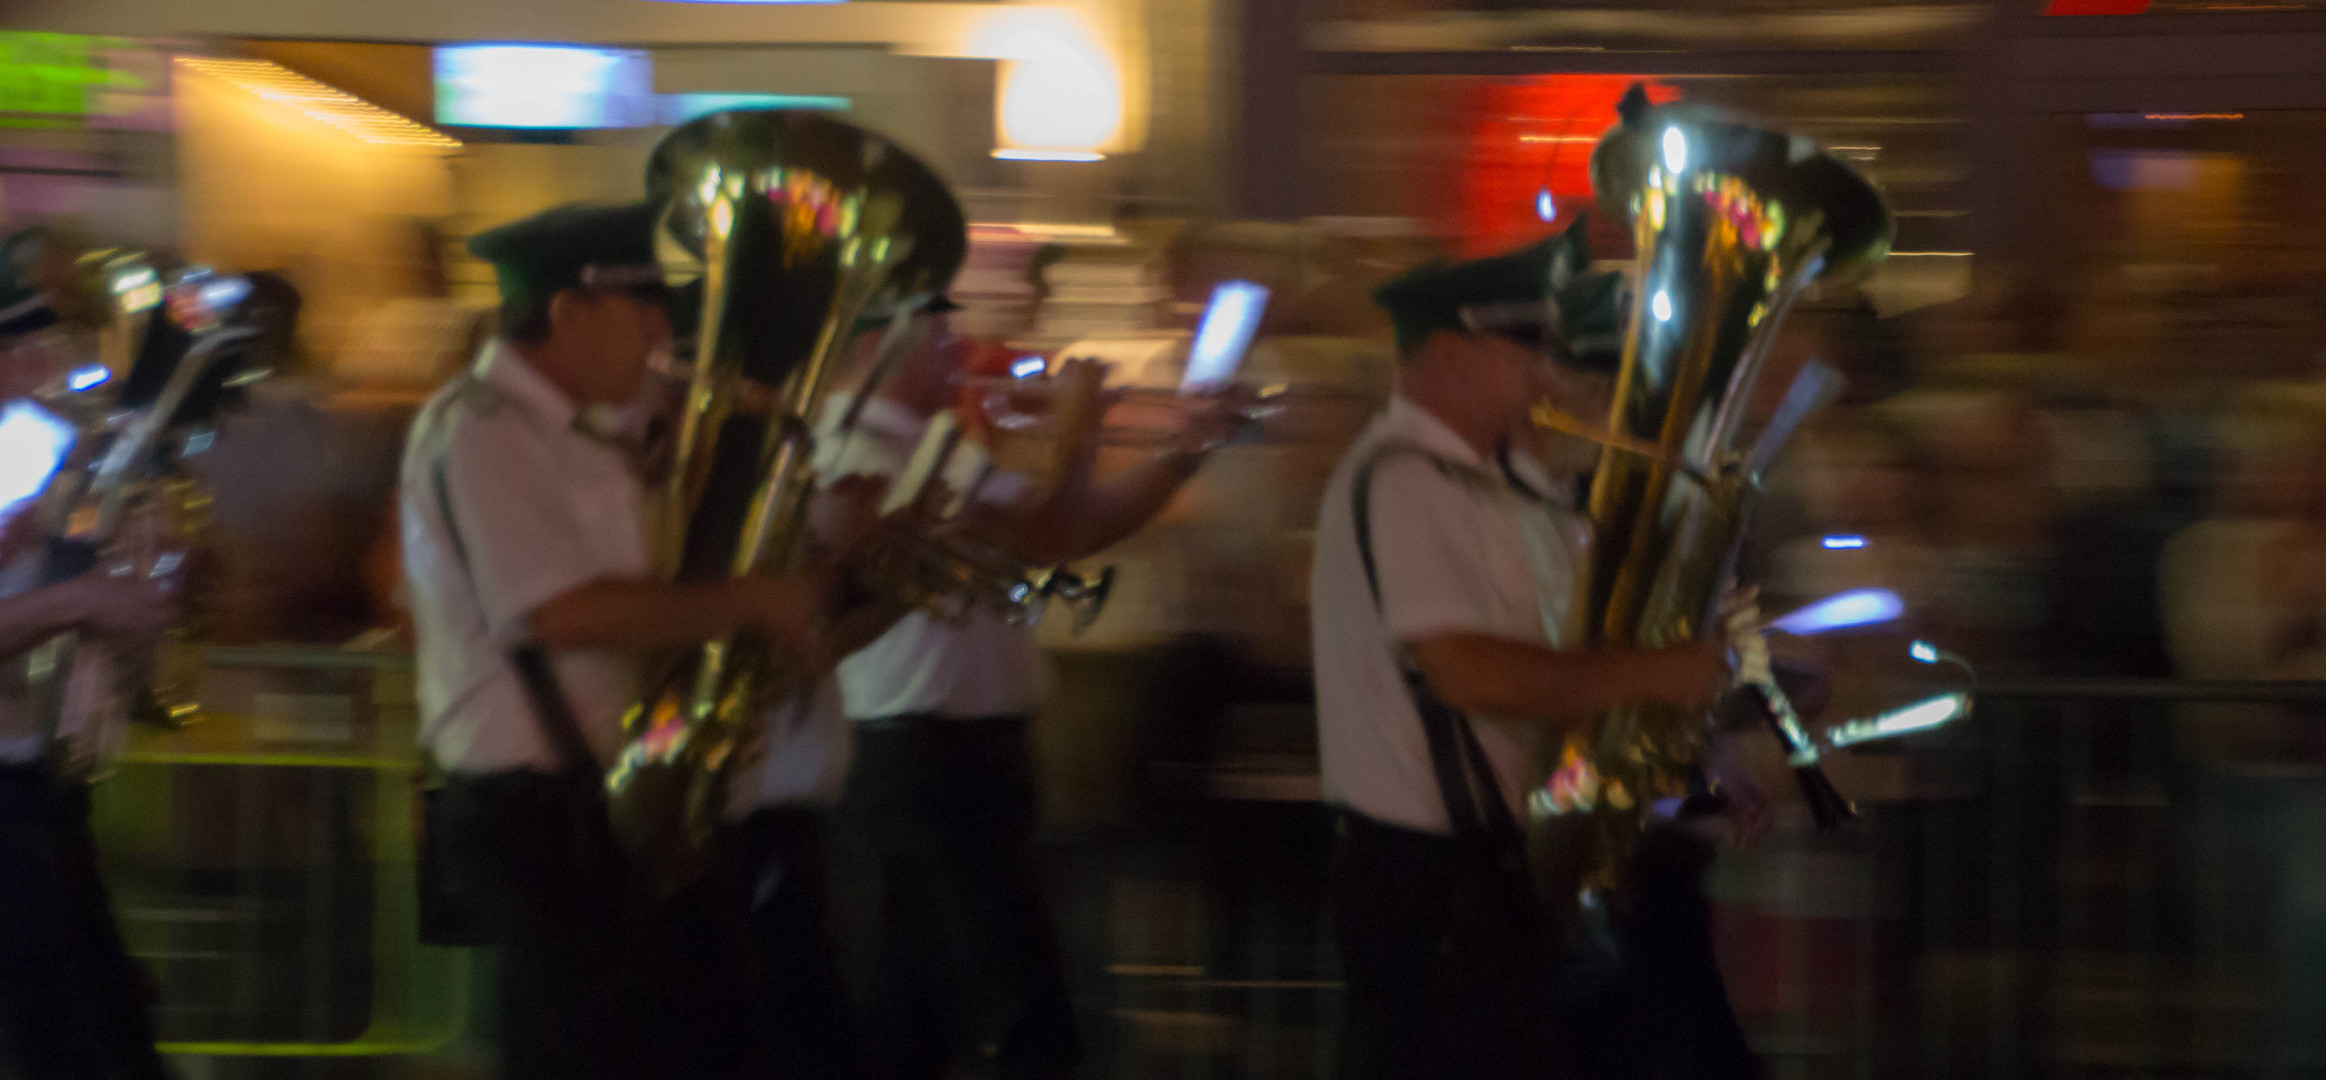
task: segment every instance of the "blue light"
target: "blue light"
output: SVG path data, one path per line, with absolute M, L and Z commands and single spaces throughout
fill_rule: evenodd
M 1870 718 L 1850 721 L 1830 728 L 1826 737 L 1828 745 L 1837 748 L 1925 731 L 1945 725 L 1967 714 L 1970 703 L 1968 695 L 1958 692 L 1935 696 Z
M 644 126 L 655 120 L 650 59 L 645 51 L 530 44 L 471 44 L 440 46 L 433 53 L 438 124 L 506 128 L 571 129 Z
M 1547 186 L 1539 190 L 1536 199 L 1535 208 L 1539 219 L 1546 223 L 1554 222 L 1557 218 L 1557 210 L 1555 200 L 1552 193 Z
M 1041 375 L 1046 371 L 1046 362 L 1041 356 L 1026 356 L 1013 361 L 1010 368 L 1011 375 L 1015 378 L 1029 378 Z
M 74 428 L 30 402 L 17 401 L 0 408 L 0 509 L 8 509 L 39 493 L 61 463 L 74 438 Z
M 207 282 L 201 286 L 198 295 L 202 304 L 214 313 L 223 311 L 240 303 L 249 296 L 252 290 L 246 279 L 239 277 L 226 277 Z
M 1925 664 L 1937 664 L 1940 659 L 1940 652 L 1928 642 L 1918 640 L 1911 643 L 1908 650 L 1911 658 Z
M 1852 550 L 1865 548 L 1868 544 L 1864 537 L 1855 535 L 1829 535 L 1821 539 L 1821 546 L 1829 550 Z
M 1661 148 L 1666 171 L 1673 174 L 1679 174 L 1686 170 L 1689 159 L 1688 144 L 1685 136 L 1676 126 L 1664 130 L 1661 141 Z
M 660 123 L 677 126 L 712 112 L 739 109 L 791 109 L 842 112 L 852 109 L 852 99 L 841 96 L 740 93 L 677 93 L 660 95 Z
M 1182 393 L 1217 387 L 1231 380 L 1250 347 L 1270 295 L 1269 288 L 1249 281 L 1233 280 L 1217 284 L 1193 339 L 1180 386 Z
M 69 390 L 76 392 L 86 391 L 104 383 L 110 379 L 112 373 L 103 365 L 91 364 L 74 370 L 67 375 L 66 384 Z
M 1893 591 L 1877 589 L 1861 589 L 1843 592 L 1808 605 L 1769 623 L 1769 628 L 1797 636 L 1807 636 L 1834 630 L 1870 625 L 1893 620 L 1903 613 L 1904 603 Z

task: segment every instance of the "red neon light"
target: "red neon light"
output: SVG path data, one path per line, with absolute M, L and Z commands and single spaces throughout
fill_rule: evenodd
M 1649 100 L 1661 104 L 1680 98 L 1678 87 L 1627 75 L 1553 75 L 1489 82 L 1475 100 L 1473 127 L 1451 228 L 1466 255 L 1479 255 L 1505 250 L 1563 227 L 1572 214 L 1590 207 L 1589 157 L 1598 137 L 1616 122 L 1615 107 L 1632 84 L 1647 81 Z M 1622 230 L 1605 221 L 1594 221 L 1594 250 L 1623 247 Z M 1556 221 L 1544 222 L 1537 211 L 1538 196 L 1547 185 L 1556 204 Z
M 2118 15 L 2142 15 L 2150 5 L 2150 0 L 2049 0 L 2043 14 L 2050 16 Z

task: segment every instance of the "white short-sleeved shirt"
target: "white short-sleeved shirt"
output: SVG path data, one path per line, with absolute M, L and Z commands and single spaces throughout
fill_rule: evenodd
M 918 611 L 909 614 L 872 643 L 843 659 L 836 670 L 846 716 L 860 721 L 915 713 L 970 718 L 1022 715 L 1034 709 L 1038 694 L 1039 653 L 1031 632 L 980 606 L 953 623 Z M 893 477 L 900 473 L 918 446 L 929 421 L 878 395 L 864 404 L 851 437 L 844 440 L 832 436 L 850 398 L 835 394 L 825 405 L 820 422 L 820 475 L 828 481 L 853 473 Z M 993 477 L 981 489 L 980 498 L 1004 498 L 1023 483 L 1018 477 Z
M 440 390 L 416 418 L 401 472 L 401 535 L 416 630 L 421 741 L 446 769 L 466 773 L 559 768 L 508 655 L 528 637 L 530 616 L 542 603 L 596 580 L 643 578 L 650 568 L 641 484 L 625 451 L 576 427 L 574 404 L 504 344 L 489 345 L 472 373 Z M 578 721 L 603 761 L 614 751 L 620 716 L 636 690 L 636 656 L 614 650 L 563 650 L 551 654 L 552 665 Z M 458 524 L 457 546 L 440 507 L 446 499 Z M 435 474 L 441 466 L 444 484 L 441 500 Z
M 757 809 L 782 806 L 830 806 L 839 799 L 850 761 L 852 730 L 842 711 L 837 681 L 827 679 L 811 695 L 778 706 L 769 714 L 762 755 L 739 770 L 731 780 L 726 816 L 738 820 Z
M 1497 463 L 1482 459 L 1445 424 L 1407 399 L 1393 396 L 1387 409 L 1360 434 L 1336 468 L 1326 491 L 1316 532 L 1311 608 L 1323 789 L 1327 800 L 1388 824 L 1445 835 L 1450 829 L 1422 727 L 1399 667 L 1400 643 L 1451 632 L 1472 632 L 1556 646 L 1573 637 L 1574 586 L 1587 532 L 1581 518 L 1511 483 Z M 1529 729 L 1477 718 L 1473 726 L 1514 814 L 1521 812 Z M 1385 443 L 1419 448 L 1382 456 L 1373 469 L 1370 498 L 1371 537 L 1382 597 L 1376 608 L 1356 543 L 1353 491 L 1356 472 Z
M 24 654 L 0 658 L 0 765 L 31 764 L 48 755 L 50 740 L 33 709 Z M 34 591 L 42 561 L 35 553 L 28 553 L 0 567 L 0 598 L 11 598 Z

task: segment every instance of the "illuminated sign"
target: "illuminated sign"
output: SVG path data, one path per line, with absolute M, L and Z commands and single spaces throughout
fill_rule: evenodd
M 160 54 L 127 39 L 81 35 L 0 31 L 0 128 L 75 128 L 85 126 L 126 126 L 116 123 L 158 109 L 165 93 Z
M 447 125 L 502 128 L 579 129 L 647 126 L 654 118 L 650 60 L 643 51 L 551 45 L 485 44 L 438 47 L 434 55 L 437 107 L 436 122 Z

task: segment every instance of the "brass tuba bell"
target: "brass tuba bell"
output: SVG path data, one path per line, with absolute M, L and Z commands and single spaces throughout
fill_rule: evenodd
M 879 134 L 806 110 L 741 110 L 709 114 L 668 133 L 651 156 L 647 192 L 663 209 L 656 239 L 667 282 L 675 290 L 674 329 L 696 342 L 668 479 L 655 499 L 657 573 L 668 580 L 704 580 L 786 572 L 800 564 L 808 543 L 808 503 L 815 489 L 811 418 L 860 318 L 888 318 L 893 330 L 948 284 L 966 256 L 966 223 L 954 198 L 932 169 Z M 778 662 L 764 641 L 746 632 L 666 656 L 650 666 L 641 695 L 623 718 L 623 743 L 606 778 L 614 834 L 655 886 L 669 891 L 693 879 L 725 803 L 728 774 L 755 751 L 768 705 L 809 689 L 810 675 Z
M 1734 565 L 1757 476 L 1806 408 L 1781 409 L 1775 418 L 1750 415 L 1779 323 L 1807 286 L 1859 275 L 1888 254 L 1891 216 L 1880 194 L 1853 169 L 1803 137 L 1767 130 L 1717 110 L 1687 105 L 1652 106 L 1635 86 L 1591 159 L 1592 179 L 1604 212 L 1632 223 L 1638 257 L 1629 274 L 1633 300 L 1621 366 L 1587 506 L 1595 534 L 1579 605 L 1589 645 L 1664 646 L 1719 632 L 1713 621 Z M 1703 713 L 1654 703 L 1615 708 L 1541 755 L 1529 795 L 1528 854 L 1539 893 L 1556 908 L 1624 884 L 1635 841 L 1656 802 L 1686 797 L 1710 729 Z M 1821 817 L 1845 815 L 1849 809 L 1797 746 L 1788 746 Z M 1772 713 L 1786 713 L 1782 694 L 1767 686 Z M 1797 383 L 1795 398 L 1814 403 L 1816 386 Z M 1811 385 L 1831 373 L 1802 375 Z
M 188 463 L 213 439 L 219 412 L 231 392 L 270 374 L 258 349 L 260 316 L 249 281 L 195 266 L 161 274 L 143 253 L 109 248 L 79 257 L 69 289 L 52 303 L 72 321 L 58 331 L 71 362 L 35 394 L 44 408 L 74 427 L 71 444 L 30 508 L 46 543 L 41 577 L 55 582 L 93 571 L 152 579 L 181 596 L 179 614 L 156 640 L 90 642 L 72 631 L 50 639 L 27 655 L 27 677 L 36 713 L 63 748 L 62 766 L 80 774 L 98 769 L 125 737 L 124 719 L 176 727 L 195 720 L 207 629 L 201 598 L 181 595 L 210 548 L 209 491 Z M 95 349 L 86 355 L 78 346 L 92 337 Z

